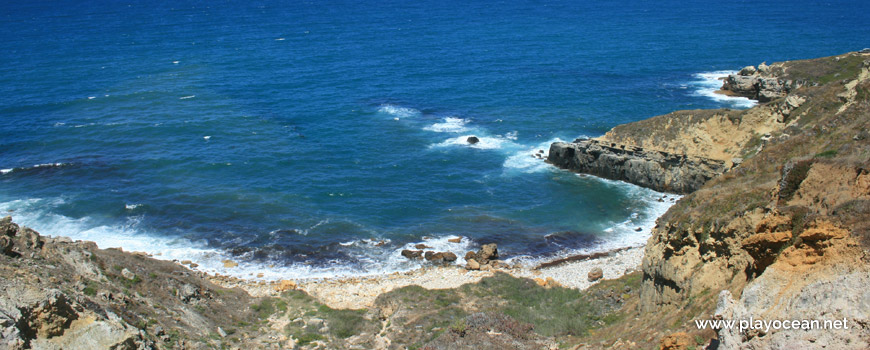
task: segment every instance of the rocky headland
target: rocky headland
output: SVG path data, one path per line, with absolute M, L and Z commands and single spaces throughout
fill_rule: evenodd
M 792 348 L 865 349 L 870 347 L 870 189 L 870 53 L 849 53 L 837 56 L 748 67 L 723 81 L 723 93 L 747 96 L 761 102 L 751 109 L 681 111 L 615 127 L 600 138 L 551 145 L 548 162 L 569 170 L 623 181 L 685 195 L 658 220 L 645 247 L 566 258 L 533 268 L 512 266 L 499 260 L 495 246 L 467 254 L 465 267 L 441 264 L 457 257 L 421 249 L 407 251 L 406 257 L 434 262 L 431 268 L 383 276 L 319 280 L 252 281 L 204 274 L 187 265 L 59 237 L 45 237 L 6 218 L 0 222 L 0 348 L 6 349 L 500 349 L 638 349 L 781 349 Z M 771 330 L 697 329 L 694 320 L 751 318 L 767 320 L 843 319 L 852 327 L 838 330 Z

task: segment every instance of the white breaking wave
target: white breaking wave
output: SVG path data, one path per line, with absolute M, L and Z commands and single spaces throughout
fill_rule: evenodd
M 503 166 L 506 169 L 518 170 L 527 173 L 532 173 L 557 169 L 544 161 L 547 159 L 550 145 L 555 142 L 562 142 L 561 138 L 556 138 L 524 149 L 510 156 L 504 161 Z
M 640 247 L 646 244 L 656 223 L 657 219 L 666 213 L 668 209 L 683 197 L 678 195 L 659 192 L 624 182 L 577 174 L 577 176 L 584 176 L 593 181 L 598 181 L 611 186 L 615 186 L 628 193 L 630 197 L 640 198 L 647 204 L 646 208 L 632 214 L 624 221 L 615 223 L 602 231 L 607 235 L 601 236 L 602 242 L 589 248 L 567 250 L 546 257 L 520 256 L 507 260 L 511 262 L 518 262 L 526 266 L 535 266 L 541 263 L 575 255 L 610 251 L 621 248 L 630 247 Z
M 694 95 L 706 97 L 716 101 L 722 103 L 738 108 L 749 108 L 756 105 L 757 101 L 744 97 L 737 97 L 716 93 L 722 87 L 724 78 L 731 74 L 736 74 L 738 71 L 715 71 L 695 74 L 694 76 L 697 80 L 690 83 L 694 88 Z
M 495 136 L 497 137 L 473 135 L 464 135 L 456 137 L 450 138 L 440 143 L 433 145 L 429 147 L 449 147 L 462 146 L 479 149 L 499 149 L 511 146 L 517 146 L 512 141 L 503 137 Z M 477 137 L 479 141 L 473 144 L 468 142 L 468 137 Z
M 443 119 L 443 122 L 434 124 L 426 127 L 423 129 L 426 130 L 436 132 L 445 132 L 456 133 L 465 132 L 469 130 L 466 126 L 470 121 L 465 119 L 454 117 L 448 117 Z
M 140 227 L 141 216 L 129 216 L 126 223 L 107 225 L 98 223 L 93 218 L 87 217 L 76 219 L 53 213 L 50 209 L 64 203 L 63 199 L 33 199 L 0 202 L 0 212 L 11 212 L 17 224 L 29 227 L 46 236 L 64 236 L 76 240 L 94 241 L 100 248 L 122 248 L 126 251 L 147 253 L 156 259 L 176 261 L 190 260 L 198 265 L 197 270 L 242 278 L 268 280 L 338 277 L 347 276 L 378 275 L 411 270 L 423 266 L 421 261 L 410 261 L 400 255 L 401 249 L 396 250 L 385 247 L 376 239 L 353 241 L 341 245 L 357 260 L 354 264 L 338 261 L 317 265 L 298 263 L 287 266 L 280 261 L 259 262 L 251 261 L 248 256 L 233 256 L 224 251 L 207 247 L 205 241 L 193 241 L 188 239 L 167 237 L 144 230 Z M 434 247 L 442 247 L 438 239 L 423 242 Z M 233 260 L 239 266 L 228 268 L 223 265 L 226 260 Z M 466 245 L 454 244 L 457 257 Z M 325 220 L 310 228 L 329 222 Z M 387 245 L 390 240 L 383 240 Z
M 125 209 L 130 210 L 134 210 L 140 207 L 142 207 L 143 204 L 126 204 L 125 207 Z
M 56 162 L 58 163 L 53 163 L 37 164 L 30 167 L 22 167 L 14 168 L 0 169 L 0 174 L 7 174 L 12 172 L 25 170 L 42 168 L 57 167 L 68 166 L 73 164 L 67 163 Z
M 378 112 L 384 113 L 392 115 L 396 117 L 405 118 L 411 117 L 415 116 L 420 115 L 420 111 L 412 108 L 398 106 L 389 104 L 386 104 L 379 107 Z

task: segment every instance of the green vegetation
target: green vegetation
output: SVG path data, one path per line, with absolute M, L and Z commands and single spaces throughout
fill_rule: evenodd
M 275 298 L 264 298 L 257 304 L 251 305 L 251 308 L 254 312 L 257 318 L 261 319 L 267 319 L 276 312 L 275 306 L 277 299 Z M 285 307 L 286 309 L 286 302 Z
M 97 291 L 95 287 L 90 285 L 83 289 L 83 293 L 88 296 L 92 296 L 91 297 L 95 296 Z
M 817 158 L 832 158 L 837 155 L 838 151 L 836 150 L 827 150 L 820 153 L 818 153 L 814 156 Z
M 783 180 L 781 181 L 779 193 L 779 202 L 784 203 L 791 199 L 799 187 L 801 182 L 805 179 L 813 163 L 813 160 L 803 160 L 787 165 L 784 169 Z
M 365 327 L 368 321 L 363 317 L 367 310 L 332 309 L 325 305 L 321 305 L 318 309 L 320 313 L 329 324 L 330 333 L 340 338 L 346 338 L 360 333 Z

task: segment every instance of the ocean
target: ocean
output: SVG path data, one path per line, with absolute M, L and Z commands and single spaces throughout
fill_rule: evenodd
M 419 243 L 460 255 L 485 243 L 497 242 L 503 258 L 526 265 L 569 254 L 644 244 L 656 220 L 677 196 L 555 169 L 536 157 L 554 141 L 597 136 L 616 125 L 682 109 L 751 107 L 752 101 L 712 94 L 720 86 L 717 78 L 749 64 L 828 56 L 870 47 L 870 3 L 857 1 L 690 2 L 664 1 L 414 1 L 353 1 L 277 2 L 227 1 L 120 2 L 104 1 L 3 2 L 0 6 L 0 119 L 0 213 L 42 233 L 95 241 L 101 246 L 148 252 L 161 259 L 193 260 L 205 271 L 248 277 L 261 272 L 268 279 L 377 274 L 416 268 L 421 264 L 402 258 L 398 252 Z M 238 261 L 239 267 L 224 268 L 225 259 Z M 468 145 L 468 136 L 478 136 L 480 143 Z M 456 236 L 464 237 L 460 244 L 446 242 Z

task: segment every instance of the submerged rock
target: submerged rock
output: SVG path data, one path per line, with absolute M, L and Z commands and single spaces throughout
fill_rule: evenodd
M 480 142 L 479 138 L 478 138 L 474 136 L 470 136 L 465 140 L 470 144 L 475 144 L 479 142 Z

